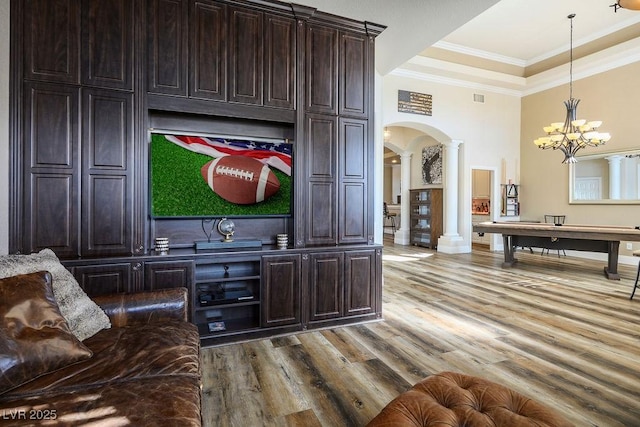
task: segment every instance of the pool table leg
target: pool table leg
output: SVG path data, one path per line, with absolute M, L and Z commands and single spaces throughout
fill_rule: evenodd
M 515 249 L 513 245 L 512 236 L 503 234 L 504 259 L 502 266 L 504 268 L 508 267 L 512 267 L 517 261 L 514 256 Z
M 604 273 L 606 277 L 610 280 L 621 280 L 617 270 L 618 264 L 619 245 L 620 241 L 608 241 L 608 265 L 604 269 Z

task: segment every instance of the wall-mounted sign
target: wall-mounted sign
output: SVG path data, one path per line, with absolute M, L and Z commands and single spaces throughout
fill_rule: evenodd
M 398 90 L 398 112 L 402 112 L 432 116 L 432 95 L 401 90 Z

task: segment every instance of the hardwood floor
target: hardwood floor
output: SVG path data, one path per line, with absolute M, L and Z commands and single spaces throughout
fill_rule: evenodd
M 448 255 L 420 248 L 393 245 L 385 244 L 384 257 L 383 321 L 219 347 L 203 348 L 203 421 L 206 426 L 364 426 L 393 398 L 430 374 L 450 370 L 483 377 L 507 386 L 554 408 L 578 426 L 640 426 L 640 294 L 632 302 L 628 299 L 635 276 L 635 267 L 620 265 L 621 281 L 607 281 L 602 273 L 604 262 L 517 251 L 518 265 L 511 269 L 501 269 L 502 254 L 476 248 L 469 254 Z

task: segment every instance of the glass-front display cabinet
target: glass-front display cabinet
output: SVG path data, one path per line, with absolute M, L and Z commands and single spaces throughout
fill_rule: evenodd
M 442 189 L 435 188 L 429 189 L 418 189 L 410 190 L 410 244 L 415 245 L 422 246 L 434 249 L 437 247 L 437 242 L 442 233 L 443 212 Z

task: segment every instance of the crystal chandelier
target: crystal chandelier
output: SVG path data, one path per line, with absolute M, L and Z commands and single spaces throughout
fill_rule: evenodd
M 570 80 L 569 85 L 570 91 L 568 100 L 564 102 L 567 110 L 566 118 L 564 122 L 557 122 L 543 128 L 547 135 L 536 139 L 534 142 L 541 150 L 549 149 L 560 150 L 564 153 L 565 157 L 562 163 L 576 163 L 575 154 L 581 149 L 587 146 L 595 147 L 606 143 L 611 137 L 609 133 L 601 133 L 596 130 L 601 124 L 601 121 L 577 120 L 577 107 L 580 100 L 573 98 L 572 94 L 573 56 L 573 19 L 576 15 L 571 13 L 568 17 L 571 23 L 570 52 Z

